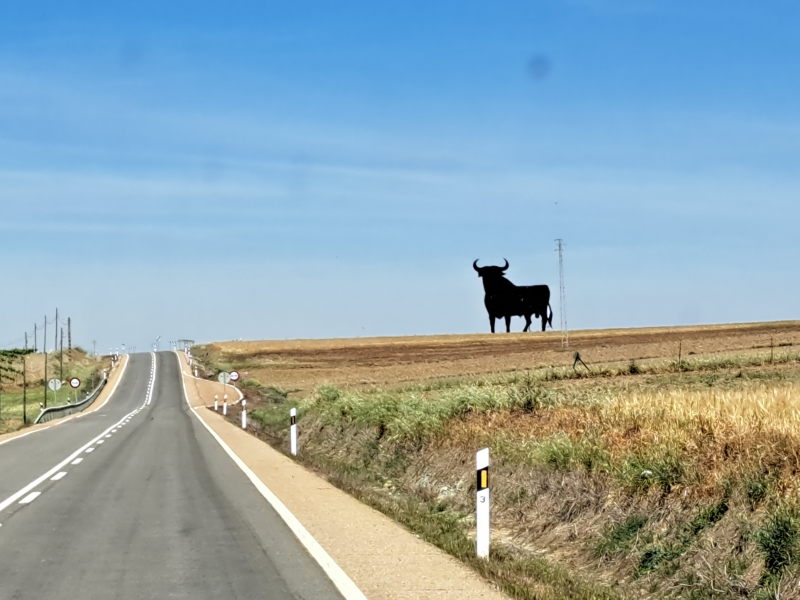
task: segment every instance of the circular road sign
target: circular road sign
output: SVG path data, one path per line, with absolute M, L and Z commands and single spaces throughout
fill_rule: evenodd
M 58 379 L 53 378 L 55 379 L 50 379 L 48 382 L 48 386 L 51 390 L 56 391 L 58 391 L 62 386 L 62 382 Z
M 80 387 L 81 382 L 79 378 L 75 377 L 74 377 L 69 380 L 69 385 L 74 389 L 78 389 L 76 388 Z
M 217 378 L 220 383 L 226 384 L 230 382 L 231 378 L 230 373 L 223 371 L 219 373 Z
M 231 371 L 229 375 L 230 381 L 231 381 L 235 382 L 239 380 L 240 376 L 238 372 L 236 371 Z

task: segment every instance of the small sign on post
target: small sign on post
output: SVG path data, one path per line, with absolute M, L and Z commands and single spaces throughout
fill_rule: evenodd
M 488 558 L 490 545 L 490 499 L 489 476 L 489 448 L 485 448 L 476 452 L 476 549 L 478 558 Z
M 58 398 L 57 391 L 62 387 L 62 383 L 60 379 L 53 378 L 48 381 L 48 386 L 54 393 L 54 398 L 56 402 Z
M 73 387 L 75 398 L 75 403 L 77 403 L 77 388 L 79 388 L 81 384 L 80 378 L 74 377 L 69 380 L 69 384 L 72 389 Z
M 296 422 L 297 410 L 296 408 L 290 408 L 290 451 L 293 456 L 297 456 L 297 426 Z

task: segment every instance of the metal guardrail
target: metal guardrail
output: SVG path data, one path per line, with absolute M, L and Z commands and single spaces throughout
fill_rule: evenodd
M 91 405 L 105 386 L 108 380 L 108 374 L 104 372 L 103 378 L 97 386 L 82 400 L 76 403 L 69 403 L 65 405 L 50 407 L 43 409 L 33 423 L 36 424 L 46 422 L 82 411 Z

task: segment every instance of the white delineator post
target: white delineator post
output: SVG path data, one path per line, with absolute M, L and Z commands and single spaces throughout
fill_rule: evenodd
M 296 408 L 290 408 L 290 451 L 293 456 L 297 456 L 297 426 L 296 422 L 297 410 Z
M 478 558 L 488 558 L 490 545 L 490 500 L 489 477 L 489 448 L 485 448 L 476 452 L 476 549 Z
M 227 416 L 227 407 L 228 409 L 227 400 L 227 395 L 225 395 L 223 402 L 223 415 L 226 416 Z
M 215 394 L 214 399 L 214 408 L 215 412 L 218 412 L 218 395 Z
M 246 404 L 246 400 L 243 399 L 242 402 L 241 421 L 241 425 L 242 429 L 246 429 L 247 427 L 247 417 Z

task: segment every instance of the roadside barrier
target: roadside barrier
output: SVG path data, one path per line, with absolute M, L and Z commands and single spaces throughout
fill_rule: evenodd
M 89 407 L 97 397 L 108 381 L 108 374 L 104 372 L 103 377 L 97 386 L 81 401 L 77 403 L 73 403 L 59 406 L 44 408 L 34 421 L 34 425 L 80 412 Z

